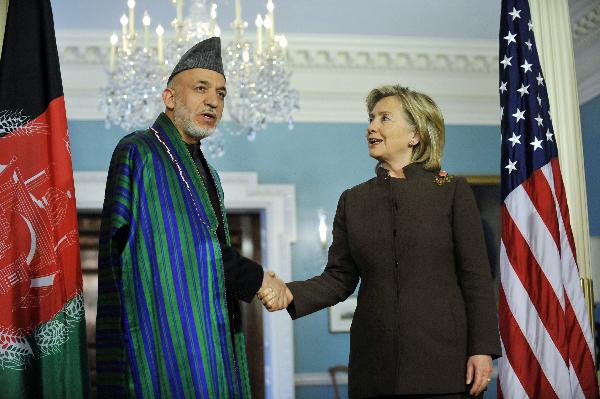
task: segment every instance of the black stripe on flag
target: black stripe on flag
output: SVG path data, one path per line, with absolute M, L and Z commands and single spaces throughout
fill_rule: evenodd
M 12 0 L 9 4 L 0 64 L 0 112 L 5 111 L 13 112 L 18 111 L 32 119 L 37 117 L 44 112 L 52 100 L 63 95 L 61 76 L 54 30 L 53 16 L 49 0 Z

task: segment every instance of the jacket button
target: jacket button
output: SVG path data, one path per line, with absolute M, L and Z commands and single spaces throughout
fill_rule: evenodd
M 393 231 L 393 236 L 396 237 L 397 232 L 395 228 Z
M 399 265 L 398 261 L 396 259 L 395 264 L 396 269 Z

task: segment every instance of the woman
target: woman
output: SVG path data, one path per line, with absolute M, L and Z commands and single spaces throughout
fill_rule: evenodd
M 343 301 L 353 293 L 360 279 L 362 283 L 358 295 L 358 304 L 350 330 L 349 393 L 350 398 L 391 397 L 432 397 L 461 398 L 482 393 L 490 379 L 493 357 L 500 356 L 500 349 L 494 295 L 480 218 L 472 192 L 464 179 L 451 176 L 439 169 L 444 142 L 444 124 L 440 110 L 430 97 L 401 86 L 384 86 L 371 91 L 366 99 L 370 121 L 366 136 L 370 156 L 377 160 L 376 177 L 346 191 L 340 197 L 333 226 L 333 241 L 329 251 L 327 266 L 321 275 L 302 282 L 290 282 L 288 287 L 294 298 L 287 311 L 295 319 Z M 273 296 L 261 293 L 262 300 L 268 305 Z

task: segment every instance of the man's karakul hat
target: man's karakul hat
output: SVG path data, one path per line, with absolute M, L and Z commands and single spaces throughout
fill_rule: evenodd
M 219 37 L 211 37 L 196 44 L 183 55 L 173 70 L 168 80 L 169 83 L 176 74 L 189 69 L 198 68 L 212 70 L 225 76 L 224 73 L 221 55 L 221 43 Z

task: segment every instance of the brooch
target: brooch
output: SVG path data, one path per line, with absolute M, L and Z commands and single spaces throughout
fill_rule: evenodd
M 435 183 L 439 186 L 441 186 L 444 184 L 451 182 L 453 178 L 453 176 L 449 175 L 446 171 L 442 170 L 440 170 L 436 176 L 434 178 Z

